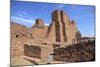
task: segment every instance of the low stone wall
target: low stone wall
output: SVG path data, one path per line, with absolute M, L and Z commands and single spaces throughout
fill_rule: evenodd
M 49 54 L 53 52 L 53 45 L 49 45 L 37 44 L 34 43 L 34 44 L 29 45 L 31 44 L 25 44 L 24 47 L 24 55 L 27 56 L 31 58 L 35 58 L 40 59 L 40 62 L 37 64 L 44 64 L 48 63 L 48 58 Z M 37 61 L 36 60 L 36 62 L 37 62 Z
M 27 45 L 24 45 L 24 55 L 30 57 L 38 58 L 41 59 L 41 48 L 39 46 L 35 46 L 29 45 L 25 44 Z

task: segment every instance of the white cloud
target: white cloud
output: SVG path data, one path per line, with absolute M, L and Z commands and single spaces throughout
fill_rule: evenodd
M 45 25 L 48 26 L 50 25 L 46 23 Z
M 33 17 L 29 14 L 21 9 L 16 13 L 17 15 L 17 16 L 29 19 L 33 19 Z
M 32 23 L 32 24 L 36 21 L 32 20 L 19 17 L 12 16 L 11 19 L 12 20 L 24 22 Z
M 28 23 L 35 24 L 35 20 L 26 19 L 19 17 L 11 16 L 11 21 L 14 21 L 20 23 Z M 47 26 L 49 26 L 49 24 L 47 23 L 44 24 Z

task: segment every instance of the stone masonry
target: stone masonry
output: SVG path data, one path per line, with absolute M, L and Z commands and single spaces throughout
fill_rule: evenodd
M 62 10 L 57 10 L 53 11 L 51 18 L 52 16 L 52 21 L 50 25 L 48 26 L 46 26 L 44 21 L 43 20 L 39 18 L 40 19 L 36 19 L 36 21 L 34 25 L 30 28 L 24 26 L 16 23 L 13 23 L 12 21 L 11 26 L 11 64 L 12 66 L 17 65 L 21 65 L 27 64 L 25 65 L 38 64 L 44 64 L 48 63 L 48 56 L 52 54 L 54 49 L 67 46 L 72 44 L 75 43 L 79 42 L 79 41 L 81 37 L 81 33 L 78 31 L 75 20 L 71 20 L 67 14 Z M 19 61 L 22 60 L 22 62 Z M 19 60 L 17 59 L 20 58 Z M 23 63 L 24 61 L 24 64 Z

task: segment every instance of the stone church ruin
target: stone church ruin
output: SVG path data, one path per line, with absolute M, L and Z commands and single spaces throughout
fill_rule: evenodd
M 52 17 L 51 15 L 52 19 L 50 20 L 52 20 L 51 24 L 48 26 L 46 26 L 44 20 L 41 19 L 43 18 L 36 19 L 35 24 L 30 28 L 24 26 L 13 22 L 11 22 L 11 64 L 12 66 L 17 65 L 26 65 L 39 64 L 56 63 L 65 63 L 62 61 L 57 61 L 53 60 L 53 54 L 55 49 L 59 48 L 63 48 L 69 45 L 75 44 L 79 42 L 80 42 L 81 38 L 81 34 L 77 28 L 77 26 L 75 20 L 71 20 L 69 16 L 62 10 L 56 10 L 52 12 Z

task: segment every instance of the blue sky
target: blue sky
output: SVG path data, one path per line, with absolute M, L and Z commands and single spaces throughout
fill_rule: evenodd
M 82 34 L 82 36 L 88 36 L 92 37 L 90 36 L 95 36 L 95 7 L 93 6 L 80 5 L 64 4 L 59 4 L 55 3 L 57 4 L 52 3 L 48 3 L 36 2 L 26 2 L 16 1 L 12 1 L 11 6 L 11 21 L 13 21 L 20 24 L 24 25 L 28 27 L 30 27 L 34 24 L 36 19 L 39 18 L 43 19 L 46 25 L 47 23 L 47 25 L 50 24 L 52 22 L 51 19 L 51 14 L 54 10 L 58 9 L 60 10 L 64 10 L 65 13 L 69 15 L 67 16 L 69 16 L 71 20 L 75 20 L 78 28 L 79 30 Z

